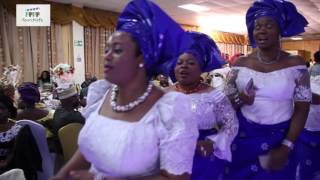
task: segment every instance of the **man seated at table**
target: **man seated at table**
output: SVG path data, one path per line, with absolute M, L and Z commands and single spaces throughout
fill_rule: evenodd
M 75 86 L 71 84 L 68 86 L 70 87 L 60 88 L 57 89 L 58 97 L 61 103 L 61 106 L 56 109 L 54 115 L 52 123 L 51 123 L 53 135 L 53 139 L 55 143 L 55 148 L 53 151 L 60 154 L 62 153 L 61 148 L 60 141 L 59 143 L 58 133 L 59 129 L 71 123 L 79 123 L 83 124 L 85 123 L 85 119 L 78 110 L 79 104 L 79 97 Z

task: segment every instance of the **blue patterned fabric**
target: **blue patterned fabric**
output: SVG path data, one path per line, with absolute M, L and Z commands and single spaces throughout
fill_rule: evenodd
M 193 43 L 187 51 L 186 49 L 186 53 L 188 53 L 192 54 L 196 58 L 200 65 L 202 72 L 209 72 L 215 69 L 220 68 L 226 63 L 222 57 L 221 58 L 221 53 L 218 47 L 214 41 L 208 36 L 205 34 L 197 32 L 188 31 L 187 33 L 190 35 L 193 40 Z
M 144 57 L 146 71 L 149 76 L 157 74 L 169 75 L 174 65 L 175 59 L 184 51 L 189 47 L 192 41 L 191 39 L 179 25 L 173 20 L 162 10 L 158 6 L 152 2 L 147 0 L 132 0 L 125 8 L 119 17 L 116 30 L 128 32 L 136 41 L 140 47 Z
M 314 132 L 304 129 L 300 135 L 299 139 L 302 142 L 297 145 L 297 153 L 299 160 L 299 172 L 300 180 L 320 179 L 320 131 L 316 131 Z
M 267 154 L 270 150 L 280 145 L 286 134 L 290 124 L 290 120 L 285 122 L 273 125 L 262 125 L 252 122 L 247 121 L 240 111 L 237 114 L 239 121 L 240 128 L 239 132 L 232 145 L 232 162 L 227 165 L 223 179 L 230 180 L 240 179 L 261 180 L 284 180 L 282 179 L 294 180 L 296 173 L 296 169 L 298 162 L 297 158 L 295 157 L 295 153 L 296 149 L 293 150 L 289 156 L 289 160 L 288 165 L 279 171 L 267 171 L 262 168 L 259 161 L 259 156 Z
M 283 37 L 290 37 L 305 32 L 304 28 L 306 27 L 308 23 L 306 19 L 298 12 L 294 4 L 290 2 L 282 0 L 256 0 L 253 4 L 248 10 L 246 16 L 246 23 L 248 31 L 249 38 L 251 43 L 254 48 L 256 45 L 253 35 L 255 20 L 261 17 L 266 16 L 270 17 L 277 21 L 280 29 L 280 35 Z
M 218 158 L 212 154 L 212 155 L 208 157 L 204 157 L 200 155 L 196 152 L 194 157 L 192 173 L 191 178 L 191 180 L 216 180 L 220 178 L 223 174 L 225 166 L 228 162 L 224 160 L 222 160 Z M 199 132 L 199 136 L 198 141 L 200 140 L 204 140 L 207 136 L 218 133 L 213 129 L 209 129 L 211 130 L 200 130 Z

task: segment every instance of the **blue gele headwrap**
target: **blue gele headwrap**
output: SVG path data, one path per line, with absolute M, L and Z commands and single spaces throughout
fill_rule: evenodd
M 193 43 L 188 50 L 184 52 L 187 53 L 191 54 L 195 57 L 199 64 L 202 72 L 209 72 L 215 69 L 221 68 L 226 63 L 222 57 L 221 58 L 221 53 L 218 47 L 214 41 L 208 36 L 207 35 L 202 33 L 189 31 L 190 32 L 186 32 L 192 37 Z
M 149 77 L 158 74 L 169 75 L 176 58 L 186 49 L 187 49 L 192 41 L 182 28 L 154 3 L 147 0 L 132 0 L 125 8 L 119 17 L 116 30 L 126 32 L 130 34 L 138 44 L 144 57 L 145 68 Z
M 277 22 L 280 29 L 280 35 L 283 37 L 289 37 L 297 35 L 306 31 L 303 29 L 308 25 L 307 21 L 297 10 L 294 4 L 290 2 L 282 0 L 256 0 L 253 4 L 248 10 L 246 16 L 246 23 L 248 31 L 249 38 L 252 46 L 256 48 L 256 44 L 253 35 L 255 20 L 261 17 L 266 16 L 273 18 Z

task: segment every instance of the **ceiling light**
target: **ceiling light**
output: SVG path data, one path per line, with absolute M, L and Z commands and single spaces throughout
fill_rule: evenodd
M 207 7 L 194 4 L 186 4 L 178 6 L 180 8 L 186 9 L 191 11 L 198 12 L 208 11 L 210 9 Z
M 302 40 L 304 38 L 300 37 L 293 37 L 289 39 L 293 40 Z

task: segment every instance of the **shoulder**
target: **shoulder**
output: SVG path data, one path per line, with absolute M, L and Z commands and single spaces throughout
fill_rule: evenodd
M 91 105 L 100 100 L 101 100 L 104 95 L 107 91 L 112 85 L 111 83 L 105 80 L 98 80 L 90 84 L 88 91 L 87 98 L 87 105 Z
M 303 59 L 304 58 L 298 55 L 291 55 L 287 53 L 285 53 L 286 59 L 286 64 L 287 62 L 289 66 L 295 66 L 304 65 L 304 66 L 306 65 L 306 61 Z
M 252 65 L 253 61 L 253 59 L 256 59 L 256 53 L 254 52 L 250 54 L 247 54 L 249 55 L 239 57 L 236 62 L 235 62 L 233 66 L 237 66 L 235 67 L 240 66 L 240 67 L 242 66 L 247 67 L 251 65 Z

